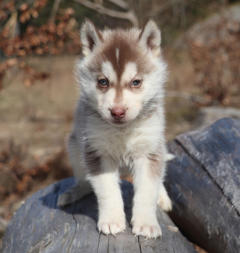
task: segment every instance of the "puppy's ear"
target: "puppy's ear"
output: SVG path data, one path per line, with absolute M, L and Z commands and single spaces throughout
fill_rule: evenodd
M 80 32 L 80 37 L 82 45 L 82 51 L 84 56 L 86 56 L 91 53 L 94 49 L 96 47 L 101 43 L 102 38 L 100 33 L 96 28 L 94 24 L 89 20 L 87 20 L 82 24 Z
M 141 32 L 139 36 L 139 40 L 141 44 L 151 50 L 152 50 L 153 54 L 157 56 L 158 55 L 160 54 L 161 35 L 161 33 L 158 27 L 154 21 L 150 20 L 149 20 L 144 27 Z

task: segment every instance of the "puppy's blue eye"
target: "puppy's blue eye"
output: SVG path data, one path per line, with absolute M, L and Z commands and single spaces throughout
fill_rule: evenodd
M 135 79 L 137 80 L 133 80 L 131 83 L 132 88 L 133 87 L 137 87 L 136 88 L 141 86 L 141 80 Z
M 104 78 L 100 79 L 98 81 L 98 86 L 102 88 L 107 88 L 109 86 L 109 82 L 108 79 Z

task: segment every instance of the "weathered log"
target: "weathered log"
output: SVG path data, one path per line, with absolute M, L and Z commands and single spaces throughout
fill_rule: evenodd
M 191 240 L 212 253 L 238 253 L 240 248 L 240 120 L 222 119 L 204 130 L 200 130 L 181 135 L 169 144 L 169 149 L 177 158 L 169 163 L 166 184 L 170 195 L 173 201 L 173 209 L 171 217 L 184 234 Z M 63 209 L 59 209 L 56 204 L 59 194 L 73 186 L 73 179 L 68 179 L 49 187 L 33 195 L 17 213 L 8 228 L 3 241 L 3 252 L 30 252 L 146 252 L 195 252 L 192 247 L 179 232 L 172 232 L 176 229 L 167 216 L 158 210 L 159 220 L 162 226 L 163 236 L 162 240 L 146 240 L 141 237 L 137 238 L 132 235 L 129 225 L 126 232 L 120 234 L 116 237 L 99 235 L 96 229 L 97 211 L 97 204 L 93 194 Z M 129 223 L 131 213 L 131 202 L 133 193 L 132 186 L 125 182 L 122 188 L 125 202 L 125 209 Z
M 96 252 L 101 253 L 111 252 L 120 253 L 141 253 L 175 253 L 192 253 L 196 252 L 192 245 L 184 238 L 166 214 L 158 210 L 158 218 L 162 228 L 163 237 L 155 240 L 147 240 L 141 237 L 135 237 L 131 232 L 129 224 L 125 232 L 112 236 L 107 236 L 98 233 L 96 226 L 97 214 L 97 204 L 94 194 L 87 195 L 83 199 L 61 209 L 57 207 L 57 200 L 59 195 L 74 185 L 74 180 L 69 178 L 48 187 L 36 193 L 26 201 L 26 203 L 19 209 L 8 227 L 3 240 L 3 253 L 34 253 L 38 252 L 45 253 L 64 253 L 68 252 L 75 253 L 92 253 Z M 128 223 L 130 222 L 133 191 L 133 186 L 129 183 L 123 180 L 122 185 L 122 189 Z
M 169 144 L 169 149 L 177 158 L 168 164 L 168 174 L 166 179 L 166 183 L 169 194 L 174 203 L 173 210 L 170 214 L 171 218 L 184 234 L 189 239 L 212 253 L 236 253 L 240 252 L 240 120 L 234 120 L 229 118 L 225 118 L 204 129 L 180 135 L 174 141 Z

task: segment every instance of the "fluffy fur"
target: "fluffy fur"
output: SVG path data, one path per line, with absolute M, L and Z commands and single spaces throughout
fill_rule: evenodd
M 127 166 L 132 173 L 135 193 L 132 216 L 132 230 L 134 234 L 151 238 L 155 238 L 161 235 L 161 230 L 156 217 L 157 201 L 164 210 L 171 210 L 171 203 L 163 184 L 167 154 L 164 135 L 164 117 L 163 100 L 164 94 L 163 89 L 167 74 L 166 65 L 162 58 L 160 49 L 161 37 L 160 31 L 153 21 L 149 21 L 142 30 L 134 28 L 127 30 L 110 30 L 98 31 L 92 23 L 88 21 L 81 26 L 81 40 L 83 48 L 83 56 L 76 66 L 76 75 L 80 88 L 80 95 L 74 119 L 74 126 L 69 139 L 68 149 L 75 176 L 79 184 L 84 184 L 85 178 L 90 183 L 97 197 L 99 208 L 98 230 L 106 234 L 115 234 L 125 229 L 125 217 L 122 198 L 119 183 L 119 175 L 121 168 Z M 99 85 L 99 79 L 108 80 L 107 87 Z M 134 80 L 139 80 L 140 85 L 133 86 Z M 116 111 L 119 115 L 119 110 L 123 115 L 112 116 Z

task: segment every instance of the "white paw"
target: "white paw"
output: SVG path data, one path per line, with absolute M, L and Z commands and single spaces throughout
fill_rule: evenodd
M 101 232 L 107 235 L 110 234 L 114 235 L 125 230 L 126 226 L 125 218 L 113 217 L 111 218 L 99 219 L 98 224 L 98 228 L 99 232 Z
M 139 235 L 143 236 L 147 238 L 156 238 L 162 236 L 162 232 L 160 227 L 158 223 L 156 222 L 155 224 L 151 224 L 137 223 L 133 225 L 133 227 L 132 231 L 135 235 L 139 236 Z
M 167 212 L 172 210 L 172 202 L 168 195 L 166 194 L 161 194 L 158 200 L 158 204 L 161 208 L 163 210 Z
M 145 216 L 141 214 L 135 214 L 132 220 L 132 231 L 135 235 L 139 236 L 139 235 L 143 236 L 147 238 L 156 238 L 161 236 L 162 234 L 160 226 L 158 223 L 156 216 L 153 214 L 145 215 Z

